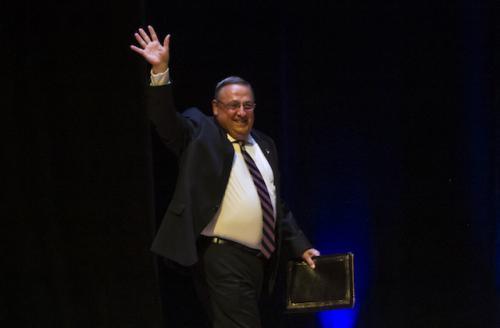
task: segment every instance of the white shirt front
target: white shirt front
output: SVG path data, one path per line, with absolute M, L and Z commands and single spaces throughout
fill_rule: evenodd
M 233 163 L 229 179 L 220 209 L 209 224 L 205 228 L 202 232 L 202 235 L 211 236 L 217 236 L 226 239 L 232 240 L 252 248 L 259 249 L 260 244 L 262 237 L 262 231 L 263 217 L 260 200 L 254 183 L 251 175 L 247 167 L 239 145 L 233 142 L 234 152 Z M 276 216 L 276 189 L 274 183 L 274 177 L 271 167 L 262 151 L 253 138 L 250 135 L 245 147 L 245 149 L 255 162 L 264 180 L 270 196 L 275 216 Z M 231 142 L 236 140 L 229 135 L 226 135 Z

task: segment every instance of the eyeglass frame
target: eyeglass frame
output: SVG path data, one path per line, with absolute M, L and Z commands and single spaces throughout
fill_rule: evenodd
M 217 99 L 214 99 L 215 102 L 221 105 L 225 110 L 232 111 L 236 111 L 240 109 L 241 107 L 246 112 L 251 112 L 255 110 L 256 104 L 255 102 L 240 102 L 232 101 L 228 103 L 225 103 Z M 250 108 L 245 108 L 245 104 L 253 106 Z M 237 104 L 237 107 L 233 107 L 236 106 Z

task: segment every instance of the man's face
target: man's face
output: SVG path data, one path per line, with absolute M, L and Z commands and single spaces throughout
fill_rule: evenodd
M 254 122 L 254 112 L 253 110 L 255 106 L 253 93 L 250 87 L 237 84 L 229 84 L 220 89 L 217 99 L 212 101 L 212 106 L 213 114 L 216 118 L 219 124 L 234 138 L 238 140 L 246 140 L 252 129 Z

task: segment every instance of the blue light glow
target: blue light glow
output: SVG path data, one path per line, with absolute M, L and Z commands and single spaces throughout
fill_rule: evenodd
M 345 309 L 343 310 L 337 310 L 325 311 L 318 314 L 319 319 L 321 327 L 328 328 L 350 328 L 355 326 L 357 314 L 355 309 Z
M 348 163 L 342 167 L 343 174 L 338 175 L 336 181 L 323 181 L 317 184 L 322 196 L 317 198 L 317 205 L 312 211 L 317 223 L 313 231 L 315 244 L 323 255 L 352 252 L 354 257 L 355 305 L 353 309 L 341 309 L 319 312 L 316 317 L 320 327 L 329 328 L 354 328 L 358 319 L 358 314 L 365 298 L 371 278 L 372 269 L 372 240 L 371 236 L 372 230 L 371 212 L 368 203 L 368 194 L 364 179 L 360 177 L 359 172 L 349 171 L 353 167 L 361 167 L 352 163 Z

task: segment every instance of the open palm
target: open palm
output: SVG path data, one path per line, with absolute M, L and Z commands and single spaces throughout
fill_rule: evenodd
M 161 71 L 165 71 L 167 69 L 169 61 L 169 45 L 170 35 L 167 35 L 162 43 L 159 41 L 155 31 L 152 26 L 148 26 L 149 35 L 140 27 L 139 32 L 134 34 L 135 37 L 140 46 L 140 47 L 133 45 L 130 46 L 131 49 L 139 54 L 149 63 L 153 66 L 153 70 L 157 73 Z

